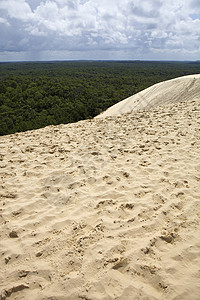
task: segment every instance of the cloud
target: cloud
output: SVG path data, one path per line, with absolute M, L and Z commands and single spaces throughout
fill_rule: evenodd
M 7 14 L 8 18 L 13 18 L 18 19 L 22 21 L 29 21 L 32 16 L 32 12 L 30 7 L 28 3 L 24 0 L 17 0 L 19 1 L 13 0 L 8 0 L 4 1 L 4 0 L 0 2 L 0 10 L 4 10 Z
M 190 10 L 191 9 L 193 10 L 200 9 L 200 1 L 198 0 L 191 0 L 193 1 L 189 1 Z
M 200 25 L 199 0 L 190 0 L 186 1 L 180 0 L 170 0 L 166 1 L 156 0 L 108 0 L 4 0 L 0 2 L 0 21 L 1 31 L 0 52 L 9 51 L 17 52 L 21 51 L 33 53 L 47 51 L 69 53 L 75 51 L 83 54 L 87 52 L 96 51 L 97 56 L 102 51 L 108 55 L 116 52 L 116 60 L 120 52 L 121 59 L 137 59 L 140 54 L 141 59 L 158 57 L 158 51 L 164 60 L 171 55 L 167 54 L 172 50 L 178 54 L 173 57 L 184 58 L 187 53 L 187 57 L 197 58 L 199 47 Z M 102 57 L 95 57 L 101 59 Z
M 158 18 L 160 14 L 160 7 L 162 6 L 161 1 L 157 0 L 153 1 L 144 0 L 142 1 L 130 1 L 129 6 L 130 4 L 130 12 L 134 15 L 138 16 L 139 17 L 150 19 L 154 18 Z
M 8 21 L 4 18 L 0 17 L 0 23 L 3 24 L 10 26 L 8 25 L 10 25 Z

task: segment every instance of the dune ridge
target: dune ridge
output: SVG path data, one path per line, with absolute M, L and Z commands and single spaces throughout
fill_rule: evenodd
M 148 111 L 133 112 L 117 116 L 83 121 L 73 124 L 50 126 L 37 130 L 0 137 L 0 172 L 1 176 L 0 193 L 0 220 L 1 224 L 0 243 L 0 300 L 20 300 L 24 299 L 39 300 L 129 300 L 136 299 L 199 300 L 200 289 L 199 270 L 200 265 L 199 198 L 200 187 L 199 160 L 200 155 L 199 132 L 200 115 L 199 111 L 200 99 L 196 98 L 185 102 L 171 103 L 164 106 L 153 107 Z
M 127 98 L 112 106 L 102 113 L 95 118 L 119 115 L 133 111 L 137 111 L 142 109 L 144 110 L 148 110 L 152 107 L 160 105 L 165 105 L 169 103 L 173 103 L 191 100 L 191 99 L 195 99 L 200 97 L 200 74 L 192 74 L 194 75 L 189 75 L 176 78 L 162 82 L 160 82 L 134 95 Z

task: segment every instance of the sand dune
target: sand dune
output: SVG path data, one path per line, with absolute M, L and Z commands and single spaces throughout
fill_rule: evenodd
M 200 118 L 199 111 L 200 99 L 195 99 L 157 107 L 147 111 L 129 113 L 119 116 L 82 121 L 74 124 L 51 126 L 42 129 L 0 137 L 0 171 L 1 175 L 0 192 L 0 220 L 1 224 L 0 239 L 0 300 L 81 300 L 127 300 L 140 299 L 151 300 L 155 299 L 170 300 L 198 300 L 200 293 L 200 269 L 199 194 L 200 190 L 199 153 L 199 128 Z
M 154 106 L 185 101 L 198 98 L 200 97 L 200 74 L 196 74 L 194 75 L 190 75 L 177 78 L 163 82 L 158 83 L 120 102 L 107 109 L 106 111 L 96 117 L 97 118 L 110 116 L 119 115 L 133 111 L 137 111 L 143 109 L 149 109 Z

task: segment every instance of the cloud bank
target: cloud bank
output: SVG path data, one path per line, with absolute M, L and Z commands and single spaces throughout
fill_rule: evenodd
M 200 0 L 170 0 L 166 1 L 160 0 L 71 0 L 0 0 L 0 26 L 1 30 L 0 49 L 0 60 L 8 60 L 12 58 L 17 60 L 64 59 L 132 59 L 195 60 L 200 58 Z

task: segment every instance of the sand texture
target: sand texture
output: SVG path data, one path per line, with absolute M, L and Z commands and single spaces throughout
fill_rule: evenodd
M 147 111 L 132 112 L 119 116 L 82 121 L 74 124 L 51 126 L 37 130 L 0 137 L 0 198 L 0 288 L 1 300 L 108 300 L 112 299 L 119 300 L 200 300 L 200 236 L 199 223 L 200 205 L 199 201 L 200 183 L 200 158 L 199 132 L 200 116 L 199 112 L 200 98 L 157 107 Z
M 129 97 L 107 109 L 106 111 L 96 117 L 97 118 L 119 115 L 133 111 L 137 111 L 142 109 L 148 110 L 152 107 L 169 103 L 173 103 L 191 100 L 192 99 L 199 98 L 200 92 L 200 74 L 196 74 L 194 75 L 189 75 L 181 77 L 158 83 L 134 95 Z

